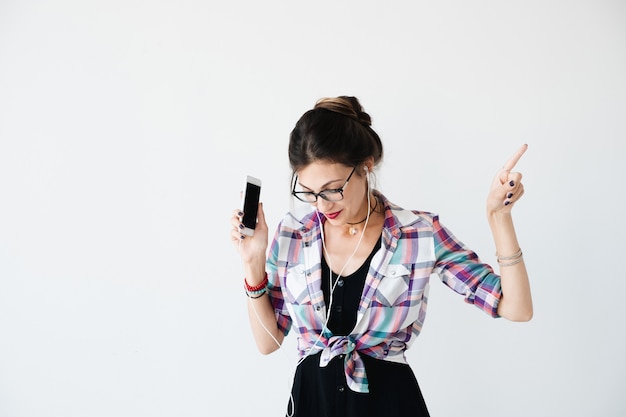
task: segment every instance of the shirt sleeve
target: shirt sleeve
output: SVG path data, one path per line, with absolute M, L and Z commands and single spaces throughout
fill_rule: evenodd
M 279 265 L 280 244 L 279 240 L 281 225 L 279 225 L 270 247 L 266 264 L 266 271 L 268 275 L 268 294 L 276 316 L 278 328 L 286 335 L 288 334 L 292 324 L 292 320 L 290 316 L 283 296 L 280 282 Z
M 433 272 L 439 276 L 442 282 L 459 294 L 464 295 L 466 302 L 474 305 L 493 317 L 498 317 L 497 308 L 502 294 L 500 276 L 495 273 L 490 265 L 481 262 L 477 254 L 468 248 L 452 234 L 449 230 L 439 223 L 438 216 L 433 216 L 433 235 L 435 242 L 436 263 Z

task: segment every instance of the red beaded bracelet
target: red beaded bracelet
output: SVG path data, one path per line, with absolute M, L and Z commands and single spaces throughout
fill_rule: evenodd
M 260 291 L 267 287 L 268 283 L 268 277 L 267 273 L 266 273 L 264 278 L 261 283 L 256 286 L 251 286 L 248 284 L 246 279 L 244 277 L 244 287 L 247 292 L 252 293 Z

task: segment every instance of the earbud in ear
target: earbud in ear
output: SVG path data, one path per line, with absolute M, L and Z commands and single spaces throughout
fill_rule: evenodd
M 365 166 L 364 169 L 365 172 L 368 173 L 369 173 L 369 170 L 367 166 Z

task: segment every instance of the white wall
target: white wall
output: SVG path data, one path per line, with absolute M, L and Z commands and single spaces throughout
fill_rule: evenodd
M 492 176 L 522 142 L 530 148 L 517 167 L 525 174 L 526 196 L 515 208 L 516 225 L 532 280 L 536 314 L 529 324 L 492 320 L 436 281 L 432 287 L 428 319 L 409 356 L 433 416 L 625 416 L 626 348 L 623 331 L 624 237 L 623 191 L 626 178 L 626 4 L 619 1 L 315 1 L 29 1 L 3 0 L 0 4 L 0 417 L 283 415 L 296 354 L 291 337 L 282 351 L 266 357 L 257 353 L 249 333 L 239 261 L 228 239 L 230 212 L 237 207 L 243 176 L 250 173 L 264 180 L 263 198 L 272 229 L 288 208 L 287 136 L 297 118 L 321 96 L 346 94 L 359 96 L 386 146 L 386 158 L 377 176 L 382 192 L 402 206 L 439 212 L 444 223 L 488 261 L 493 263 L 493 246 L 484 214 L 484 201 Z

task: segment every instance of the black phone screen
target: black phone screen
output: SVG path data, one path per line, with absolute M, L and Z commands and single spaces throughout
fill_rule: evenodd
M 255 229 L 257 217 L 259 198 L 260 200 L 260 186 L 247 182 L 246 187 L 245 198 L 243 212 L 244 210 L 244 215 L 242 221 L 244 226 L 251 229 Z

